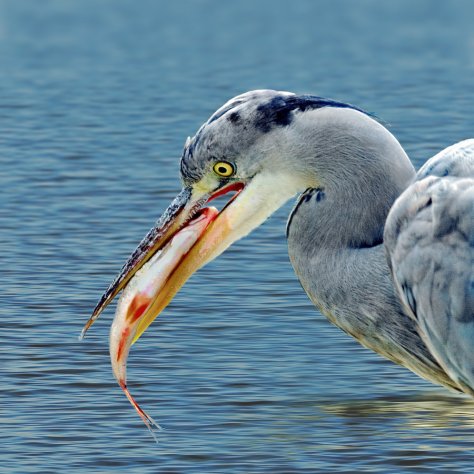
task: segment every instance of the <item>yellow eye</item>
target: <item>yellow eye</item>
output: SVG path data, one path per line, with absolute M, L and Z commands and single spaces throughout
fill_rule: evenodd
M 214 172 L 218 175 L 222 177 L 228 177 L 232 176 L 235 172 L 235 166 L 228 162 L 222 161 L 216 163 L 213 168 Z

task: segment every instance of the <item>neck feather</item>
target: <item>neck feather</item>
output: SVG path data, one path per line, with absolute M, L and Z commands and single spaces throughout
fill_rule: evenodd
M 433 359 L 422 342 L 413 322 L 405 316 L 394 291 L 382 243 L 385 220 L 394 201 L 408 185 L 415 175 L 414 169 L 398 141 L 383 127 L 369 117 L 352 110 L 328 110 L 322 126 L 313 128 L 313 133 L 307 135 L 306 140 L 313 140 L 313 152 L 303 156 L 301 162 L 315 176 L 316 187 L 308 189 L 300 196 L 289 220 L 287 232 L 290 259 L 303 287 L 316 306 L 335 324 L 354 337 L 365 346 L 435 382 L 450 386 L 450 380 Z

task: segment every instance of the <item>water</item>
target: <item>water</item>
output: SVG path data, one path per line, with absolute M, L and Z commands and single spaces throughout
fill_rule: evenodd
M 473 134 L 474 8 L 471 2 L 290 2 L 235 2 L 9 1 L 0 1 L 0 197 L 2 284 L 0 472 L 4 473 L 88 472 L 175 473 L 471 472 L 474 459 L 474 402 L 432 385 L 364 349 L 317 314 L 301 289 L 288 262 L 284 231 L 290 203 L 250 236 L 195 275 L 134 348 L 129 361 L 129 386 L 141 405 L 166 428 L 157 446 L 113 380 L 108 359 L 108 331 L 114 309 L 105 312 L 83 343 L 76 339 L 98 298 L 131 251 L 179 189 L 178 161 L 184 141 L 224 101 L 242 91 L 264 87 L 312 93 L 348 101 L 377 114 L 389 125 L 417 166 L 439 149 Z

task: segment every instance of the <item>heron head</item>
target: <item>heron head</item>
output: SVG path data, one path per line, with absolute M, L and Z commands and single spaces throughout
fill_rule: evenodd
M 209 224 L 195 244 L 179 260 L 169 274 L 165 285 L 156 296 L 155 302 L 140 319 L 135 341 L 173 297 L 192 273 L 216 257 L 232 244 L 258 226 L 291 197 L 309 187 L 316 187 L 320 185 L 317 167 L 309 167 L 307 162 L 308 156 L 313 157 L 315 146 L 307 146 L 315 129 L 313 122 L 303 117 L 314 117 L 315 110 L 329 107 L 333 108 L 358 109 L 343 103 L 312 96 L 300 96 L 287 92 L 260 90 L 240 95 L 227 102 L 206 121 L 193 138 L 187 138 L 181 160 L 181 176 L 184 188 L 171 204 L 156 225 L 143 240 L 124 266 L 120 273 L 103 296 L 83 331 L 83 334 L 105 307 L 143 265 L 162 248 L 210 202 L 217 197 L 229 194 L 227 203 Z

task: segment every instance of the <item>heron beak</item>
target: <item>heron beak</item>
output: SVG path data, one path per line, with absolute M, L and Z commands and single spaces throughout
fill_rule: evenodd
M 266 176 L 260 174 L 251 179 L 248 183 L 234 182 L 219 188 L 210 193 L 198 193 L 186 187 L 174 200 L 156 224 L 145 237 L 123 267 L 120 273 L 103 295 L 82 332 L 82 337 L 103 310 L 128 283 L 138 270 L 160 250 L 164 248 L 173 237 L 185 227 L 205 204 L 217 197 L 231 192 L 235 193 L 216 217 L 211 220 L 192 246 L 180 255 L 174 266 L 167 268 L 163 283 L 151 302 L 138 320 L 132 343 L 136 342 L 151 323 L 169 303 L 175 295 L 193 273 L 225 251 L 233 242 L 243 237 L 258 226 L 297 191 L 285 194 L 275 183 L 280 179 L 276 176 Z M 179 248 L 175 248 L 174 252 L 179 253 Z M 158 271 L 156 264 L 154 271 Z
M 142 240 L 123 266 L 120 272 L 102 296 L 89 319 L 82 330 L 80 338 L 82 339 L 90 327 L 119 292 L 124 289 L 136 273 L 158 252 L 164 248 L 177 232 L 186 226 L 200 210 L 204 204 L 215 198 L 233 191 L 237 192 L 231 200 L 245 187 L 242 183 L 233 183 L 217 190 L 213 193 L 194 198 L 192 188 L 184 188 L 175 198 L 154 226 Z M 169 284 L 165 285 L 150 311 L 159 311 L 151 320 L 149 314 L 143 316 L 134 343 L 160 311 L 161 312 L 184 283 L 198 268 L 206 263 L 198 264 L 195 258 L 190 260 L 195 264 L 187 265 L 188 261 L 185 257 L 178 265 L 180 270 L 174 273 L 175 267 L 169 270 L 170 275 Z M 175 289 L 170 293 L 170 284 Z M 145 324 L 145 320 L 150 321 Z

